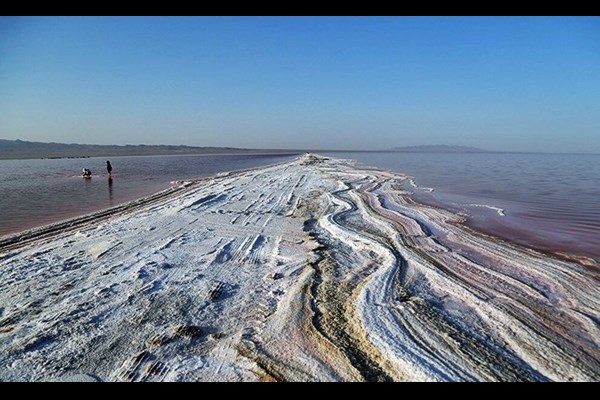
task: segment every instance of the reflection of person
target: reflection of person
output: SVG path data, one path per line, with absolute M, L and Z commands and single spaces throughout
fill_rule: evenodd
M 112 176 L 112 167 L 110 161 L 107 160 L 106 162 L 107 166 L 107 169 L 109 177 L 110 179 Z
M 113 181 L 111 177 L 109 177 L 108 179 L 108 183 L 109 197 L 110 203 L 112 206 L 113 196 Z
M 82 176 L 85 177 L 91 177 L 91 171 L 88 169 L 87 168 L 83 168 L 83 171 Z

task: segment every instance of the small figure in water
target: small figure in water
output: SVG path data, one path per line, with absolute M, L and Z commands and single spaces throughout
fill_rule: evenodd
M 85 168 L 83 168 L 83 171 L 82 176 L 88 178 L 86 177 L 91 177 L 91 171 L 89 169 Z
M 109 178 L 112 178 L 112 167 L 110 161 L 107 160 L 106 162 L 107 166 L 107 170 L 108 172 Z

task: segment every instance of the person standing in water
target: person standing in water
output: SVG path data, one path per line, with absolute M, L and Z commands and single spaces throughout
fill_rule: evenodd
M 112 167 L 110 161 L 107 160 L 106 162 L 107 166 L 107 170 L 108 172 L 109 178 L 112 178 Z

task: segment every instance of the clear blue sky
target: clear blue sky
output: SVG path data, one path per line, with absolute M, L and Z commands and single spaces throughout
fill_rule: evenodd
M 73 143 L 119 144 L 176 144 L 262 148 L 305 148 L 384 149 L 396 146 L 430 144 L 467 145 L 502 151 L 600 152 L 600 17 L 35 17 L 0 17 L 0 138 Z

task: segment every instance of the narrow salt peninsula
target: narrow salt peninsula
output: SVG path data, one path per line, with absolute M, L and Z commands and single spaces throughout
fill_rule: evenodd
M 348 161 L 305 155 L 291 162 L 188 182 L 140 201 L 0 241 L 0 380 L 219 381 L 289 380 L 294 381 L 415 381 L 598 381 L 600 377 L 600 287 L 597 267 L 565 261 L 473 232 L 457 223 L 461 217 L 451 212 L 413 203 L 404 188 L 410 177 L 380 170 L 358 168 Z

